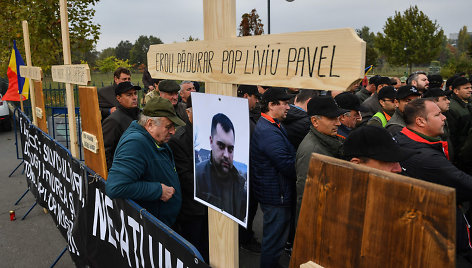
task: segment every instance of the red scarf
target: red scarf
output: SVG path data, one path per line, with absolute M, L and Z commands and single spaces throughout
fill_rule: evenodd
M 417 134 L 413 132 L 405 127 L 404 127 L 401 132 L 409 138 L 417 142 L 429 144 L 441 144 L 443 149 L 443 151 L 447 159 L 449 160 L 448 144 L 447 141 L 443 141 L 431 142 L 423 138 Z

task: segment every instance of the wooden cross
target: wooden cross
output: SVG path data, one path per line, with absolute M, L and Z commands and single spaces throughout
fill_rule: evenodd
M 77 158 L 79 157 L 78 150 L 77 130 L 76 126 L 75 113 L 74 97 L 72 84 L 87 85 L 90 80 L 90 71 L 87 64 L 71 65 L 71 59 L 69 33 L 67 5 L 67 0 L 59 0 L 60 6 L 61 28 L 63 49 L 64 65 L 52 66 L 52 75 L 53 81 L 65 83 L 66 89 L 66 104 L 68 113 L 68 117 L 70 138 L 70 149 L 72 156 Z
M 235 0 L 203 0 L 204 20 L 204 41 L 199 41 L 175 44 L 151 45 L 148 54 L 148 70 L 153 78 L 199 81 L 206 81 L 205 88 L 206 93 L 236 96 L 236 84 L 247 84 L 329 90 L 345 90 L 355 81 L 364 77 L 365 53 L 365 44 L 352 29 L 343 29 L 328 31 L 317 31 L 271 35 L 248 37 L 236 37 L 236 7 Z M 239 267 L 238 227 L 236 223 L 219 213 L 209 208 L 209 230 L 210 266 L 215 267 Z

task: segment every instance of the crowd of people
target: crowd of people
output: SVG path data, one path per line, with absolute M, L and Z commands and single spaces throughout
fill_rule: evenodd
M 440 75 L 428 75 L 423 72 L 413 72 L 403 84 L 397 77 L 373 76 L 341 93 L 302 89 L 238 85 L 237 96 L 248 100 L 250 129 L 249 188 L 247 227 L 238 229 L 241 248 L 260 254 L 260 267 L 278 267 L 279 259 L 284 250 L 290 254 L 295 232 L 311 155 L 317 153 L 346 160 L 355 163 L 451 187 L 456 190 L 456 259 L 457 267 L 472 267 L 472 247 L 469 222 L 471 218 L 472 184 L 472 126 L 471 81 L 462 74 L 454 75 L 445 81 Z M 188 81 L 154 80 L 147 73 L 143 78 L 146 93 L 144 109 L 140 111 L 136 91 L 142 88 L 132 85 L 130 71 L 119 67 L 114 74 L 114 85 L 99 90 L 98 94 L 101 113 L 107 164 L 109 171 L 106 187 L 107 194 L 112 198 L 131 198 L 194 245 L 208 262 L 208 223 L 206 207 L 194 200 L 194 175 L 193 120 L 191 92 L 199 91 L 199 83 Z M 212 126 L 212 135 L 226 135 L 226 142 L 213 144 L 210 159 L 198 166 L 199 172 L 215 172 L 222 184 L 231 178 L 242 179 L 231 165 L 235 131 L 222 115 Z M 261 244 L 255 237 L 252 224 L 259 206 L 263 214 L 263 234 Z M 225 203 L 230 194 L 209 197 Z M 204 186 L 213 189 L 214 184 Z

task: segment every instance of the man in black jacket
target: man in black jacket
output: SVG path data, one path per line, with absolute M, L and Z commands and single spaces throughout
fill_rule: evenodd
M 194 174 L 193 159 L 194 155 L 193 142 L 193 120 L 191 96 L 187 100 L 187 106 L 186 110 L 188 117 L 188 121 L 186 125 L 177 129 L 175 133 L 170 140 L 168 144 L 173 152 L 175 164 L 181 186 L 182 196 L 182 206 L 176 222 L 177 232 L 196 247 L 202 255 L 204 259 L 208 262 L 208 224 L 207 209 L 205 206 L 194 200 Z
M 445 118 L 440 109 L 433 101 L 426 99 L 417 99 L 406 105 L 404 112 L 404 118 L 407 126 L 399 133 L 395 137 L 401 147 L 412 149 L 418 153 L 400 163 L 406 175 L 415 178 L 455 188 L 456 192 L 457 209 L 456 220 L 456 238 L 457 267 L 471 267 L 472 263 L 472 249 L 470 239 L 468 235 L 468 224 L 463 212 L 462 207 L 463 203 L 472 201 L 472 177 L 455 167 L 448 159 L 448 144 L 439 138 L 443 133 L 443 129 Z
M 114 82 L 112 85 L 102 88 L 98 90 L 98 96 L 99 106 L 101 113 L 102 119 L 102 123 L 112 112 L 116 111 L 118 103 L 116 99 L 115 88 L 118 84 L 122 82 L 131 81 L 131 74 L 129 70 L 120 66 L 114 73 Z
M 131 82 L 127 81 L 118 84 L 115 88 L 115 95 L 118 103 L 115 111 L 102 122 L 102 127 L 105 151 L 107 166 L 107 170 L 110 170 L 113 160 L 114 152 L 122 135 L 129 126 L 133 120 L 137 120 L 140 110 L 137 106 L 137 91 L 142 89 L 138 86 L 134 86 Z
M 311 126 L 310 119 L 307 113 L 307 105 L 310 100 L 314 94 L 315 90 L 306 89 L 302 89 L 296 96 L 294 100 L 294 105 L 290 104 L 290 108 L 285 119 L 282 124 L 286 129 L 289 141 L 291 142 L 295 149 L 297 149 L 304 138 L 309 131 Z

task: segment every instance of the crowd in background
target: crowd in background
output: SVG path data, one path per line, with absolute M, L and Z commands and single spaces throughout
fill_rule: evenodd
M 356 83 L 343 92 L 245 85 L 238 85 L 237 97 L 248 99 L 250 130 L 250 177 L 247 228 L 239 228 L 240 247 L 259 254 L 261 267 L 277 267 L 281 255 L 284 250 L 290 255 L 293 242 L 311 155 L 317 153 L 455 188 L 457 205 L 456 230 L 456 267 L 472 267 L 472 247 L 470 233 L 472 190 L 472 126 L 471 81 L 462 72 L 445 80 L 441 75 L 428 75 L 423 72 L 414 72 L 404 81 L 396 77 L 372 76 Z M 114 74 L 114 85 L 98 90 L 108 170 L 107 193 L 112 198 L 132 198 L 198 248 L 208 262 L 208 224 L 206 207 L 194 200 L 193 140 L 191 92 L 201 91 L 199 82 L 186 81 L 154 80 L 146 71 L 143 80 L 146 93 L 144 110 L 139 110 L 137 92 L 141 88 L 132 84 L 130 71 L 119 67 Z M 259 205 L 263 215 L 263 237 L 261 243 L 255 238 L 252 225 Z M 212 163 L 217 170 L 219 163 Z

